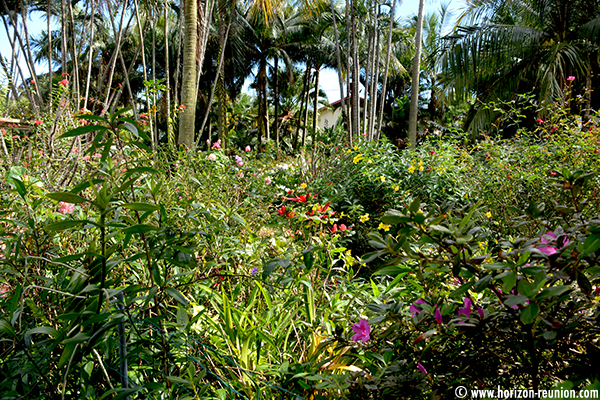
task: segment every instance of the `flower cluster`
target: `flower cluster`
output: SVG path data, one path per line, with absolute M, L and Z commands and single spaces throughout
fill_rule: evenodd
M 72 214 L 74 211 L 74 206 L 76 206 L 72 203 L 62 202 L 62 201 L 58 203 L 59 207 L 58 212 L 62 214 Z

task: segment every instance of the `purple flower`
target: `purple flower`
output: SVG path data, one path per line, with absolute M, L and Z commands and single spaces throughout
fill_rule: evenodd
M 541 243 L 556 243 L 557 236 L 552 232 L 547 232 L 544 236 L 542 234 Z M 538 246 L 538 250 L 547 255 L 551 255 L 557 252 L 557 246 Z M 571 241 L 567 239 L 563 239 L 561 244 L 557 243 L 556 244 L 560 246 L 559 248 L 563 248 L 567 246 Z
M 252 276 L 253 275 L 257 275 L 258 271 L 259 270 L 255 267 L 253 267 L 250 272 Z
M 243 160 L 240 156 L 236 155 L 234 157 L 236 162 L 238 166 L 243 166 Z
M 429 304 L 424 301 L 425 300 L 419 299 L 409 307 L 409 310 L 412 314 L 413 319 L 415 316 L 421 312 L 426 312 L 428 311 L 422 310 L 415 305 L 420 304 Z
M 442 317 L 441 312 L 439 308 L 436 308 L 434 316 L 437 324 L 441 324 L 442 322 Z
M 463 314 L 468 318 L 470 317 L 471 311 L 472 302 L 469 297 L 465 297 L 464 300 L 464 308 L 459 308 L 458 311 L 458 315 L 459 317 L 462 313 Z
M 370 338 L 370 333 L 371 327 L 368 323 L 366 319 L 361 319 L 358 323 L 354 324 L 352 328 L 355 333 L 351 339 L 354 341 L 361 341 L 365 344 Z
M 478 310 L 477 310 L 480 317 L 482 320 L 484 317 L 484 312 L 482 308 L 480 307 L 478 307 Z
M 425 368 L 422 364 L 418 362 L 417 365 L 417 367 L 422 373 L 427 374 L 428 374 L 427 370 Z

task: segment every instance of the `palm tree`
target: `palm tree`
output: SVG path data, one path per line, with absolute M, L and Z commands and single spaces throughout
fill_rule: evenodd
M 196 0 L 185 0 L 184 14 L 185 34 L 184 39 L 183 60 L 183 77 L 181 86 L 182 90 L 181 97 L 181 103 L 186 107 L 180 115 L 178 144 L 191 148 L 194 144 L 195 128 L 196 94 L 196 80 L 197 68 L 196 64 L 197 42 L 197 20 L 198 4 Z
M 420 79 L 420 65 L 422 41 L 422 32 L 423 18 L 424 0 L 420 0 L 415 38 L 415 52 L 413 64 L 411 92 L 411 97 L 408 132 L 408 137 L 411 149 L 416 149 L 418 103 Z
M 482 105 L 489 101 L 514 99 L 518 93 L 533 92 L 539 101 L 548 104 L 566 97 L 567 77 L 574 76 L 579 84 L 574 88 L 583 93 L 586 84 L 597 85 L 600 68 L 598 60 L 600 38 L 600 3 L 596 0 L 483 0 L 469 3 L 459 21 L 465 24 L 450 36 L 442 58 L 442 81 L 448 97 L 460 101 L 474 97 L 478 98 L 465 119 L 465 127 L 473 133 L 485 128 L 493 117 Z M 597 96 L 593 105 L 590 97 L 588 107 L 598 107 Z

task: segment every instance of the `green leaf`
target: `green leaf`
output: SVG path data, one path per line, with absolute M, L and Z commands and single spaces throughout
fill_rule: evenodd
M 82 225 L 89 222 L 90 221 L 84 220 L 64 220 L 66 221 L 61 221 L 44 226 L 44 229 L 48 231 L 59 231 Z
M 484 277 L 480 279 L 474 284 L 473 289 L 475 292 L 479 292 L 483 290 L 487 287 L 489 283 L 492 278 L 492 274 L 489 274 Z
M 76 194 L 68 192 L 55 192 L 46 194 L 46 197 L 58 201 L 64 201 L 62 202 L 77 204 L 89 201 L 85 198 Z
M 521 295 L 508 295 L 508 299 L 503 303 L 508 306 L 518 305 L 523 303 L 527 301 L 529 299 L 525 296 Z
M 45 334 L 55 338 L 58 336 L 58 332 L 55 328 L 48 326 L 41 326 L 28 330 L 24 335 L 24 342 L 25 342 L 27 346 L 29 346 L 31 342 L 31 336 L 35 334 Z
M 514 287 L 516 283 L 517 278 L 517 274 L 516 271 L 511 271 L 511 273 L 507 275 L 502 279 L 503 283 L 502 291 L 509 293 Z
M 68 138 L 83 135 L 87 133 L 99 131 L 106 131 L 107 127 L 99 125 L 89 125 L 85 126 L 82 126 L 69 131 L 60 136 L 60 138 Z
M 433 224 L 429 226 L 429 228 L 435 231 L 441 232 L 443 233 L 452 234 L 453 232 L 449 229 L 443 226 Z
M 537 316 L 539 312 L 539 306 L 534 302 L 530 302 L 530 304 L 524 308 L 521 312 L 520 317 L 521 322 L 524 324 L 530 324 L 534 321 Z
M 395 276 L 399 274 L 404 273 L 412 272 L 413 270 L 412 268 L 395 265 L 396 266 L 390 266 L 384 267 L 375 272 L 373 275 Z
M 583 256 L 587 256 L 595 252 L 599 249 L 600 249 L 600 234 L 593 234 L 589 236 L 588 236 L 585 241 L 583 245 L 582 257 Z
M 166 292 L 172 297 L 176 300 L 183 305 L 187 307 L 189 304 L 188 300 L 187 300 L 183 294 L 176 289 L 174 288 L 165 288 Z
M 518 292 L 522 295 L 526 296 L 528 298 L 532 298 L 536 295 L 535 290 L 532 283 L 524 279 L 521 279 L 518 283 L 517 288 Z
M 89 335 L 84 334 L 83 332 L 79 332 L 74 336 L 66 339 L 61 342 L 66 345 L 79 343 L 87 341 L 89 339 Z
M 143 224 L 138 224 L 122 229 L 122 233 L 140 234 L 159 229 L 155 226 Z
M 471 281 L 464 284 L 449 294 L 450 297 L 458 297 L 465 293 L 473 286 L 475 282 Z
M 155 211 L 160 209 L 160 207 L 154 204 L 147 203 L 141 202 L 134 202 L 123 205 L 123 207 L 131 210 L 140 211 Z
M 536 299 L 540 300 L 542 299 L 554 297 L 559 296 L 566 292 L 570 290 L 572 288 L 569 286 L 552 286 L 554 287 L 550 287 L 546 288 L 536 296 Z
M 420 200 L 417 196 L 412 202 L 409 207 L 409 211 L 413 214 L 414 214 L 419 210 L 420 206 Z
M 588 295 L 590 295 L 592 291 L 592 286 L 589 280 L 586 275 L 582 272 L 581 271 L 577 271 L 577 282 L 582 292 Z

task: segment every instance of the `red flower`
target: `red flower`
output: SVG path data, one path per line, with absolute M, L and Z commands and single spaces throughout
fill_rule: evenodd
M 68 84 L 68 80 L 66 79 L 64 79 L 58 83 L 61 85 L 66 86 Z
M 71 76 L 67 73 L 65 71 L 64 74 L 63 72 L 61 76 L 66 77 L 64 76 L 68 77 Z
M 283 216 L 284 214 L 285 216 L 285 206 L 283 206 L 278 209 L 277 210 L 278 214 Z
M 288 198 L 284 197 L 285 200 L 287 200 L 301 202 L 307 202 L 310 198 L 310 193 L 305 194 L 307 195 L 301 195 L 297 196 L 294 198 Z
M 334 233 L 338 231 L 338 227 L 337 224 L 334 224 L 332 228 L 331 227 L 331 232 Z
M 432 150 L 430 151 L 430 155 L 432 155 L 436 153 L 434 152 L 436 151 Z
M 42 121 L 38 119 L 35 121 L 35 124 L 36 126 L 42 124 Z

